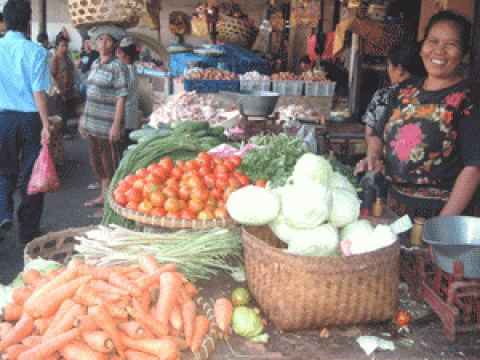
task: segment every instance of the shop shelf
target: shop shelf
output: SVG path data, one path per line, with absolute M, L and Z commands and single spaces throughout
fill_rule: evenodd
M 237 80 L 200 80 L 184 79 L 184 87 L 186 91 L 191 91 L 195 90 L 199 93 L 217 93 L 221 91 L 236 92 L 240 91 L 240 82 Z

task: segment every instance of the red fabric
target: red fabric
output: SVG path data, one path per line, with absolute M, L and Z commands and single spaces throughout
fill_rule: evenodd
M 326 39 L 324 51 L 322 55 L 322 59 L 324 60 L 331 59 L 335 56 L 333 56 L 333 51 L 335 39 L 335 31 L 330 32 L 326 33 Z
M 313 63 L 317 60 L 318 57 L 315 51 L 316 41 L 316 35 L 314 34 L 310 35 L 309 35 L 307 39 L 307 45 L 308 55 L 312 64 Z

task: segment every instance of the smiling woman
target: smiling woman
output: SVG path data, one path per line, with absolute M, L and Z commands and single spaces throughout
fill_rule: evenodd
M 453 215 L 480 215 L 477 186 L 480 178 L 480 126 L 477 119 L 480 113 L 471 99 L 471 92 L 464 67 L 468 56 L 471 26 L 466 19 L 451 12 L 443 11 L 433 16 L 426 27 L 425 36 L 420 53 L 427 74 L 426 78 L 411 78 L 401 83 L 396 94 L 395 100 L 391 105 L 391 117 L 378 121 L 372 133 L 372 139 L 369 143 L 366 158 L 357 164 L 356 173 L 367 170 L 381 171 L 382 167 L 386 177 L 391 184 L 386 203 L 400 215 L 407 213 L 413 218 L 418 216 L 425 217 Z

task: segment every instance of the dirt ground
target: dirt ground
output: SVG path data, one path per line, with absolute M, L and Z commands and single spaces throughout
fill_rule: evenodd
M 231 336 L 227 342 L 223 339 L 218 339 L 213 350 L 209 355 L 209 360 L 262 359 L 314 360 L 327 359 L 428 359 L 480 359 L 480 332 L 460 333 L 454 343 L 450 342 L 442 332 L 442 322 L 428 306 L 413 300 L 406 284 L 400 282 L 399 295 L 399 309 L 406 310 L 412 315 L 413 321 L 407 328 L 401 330 L 397 325 L 390 321 L 386 322 L 347 326 L 292 332 L 284 332 L 277 329 L 271 323 L 266 326 L 265 331 L 270 335 L 267 344 L 256 344 L 235 334 Z M 217 275 L 214 281 L 203 281 L 197 282 L 201 289 L 200 293 L 211 305 L 217 297 L 229 296 L 236 287 L 248 287 L 247 282 L 239 282 L 235 280 L 229 274 L 221 272 Z M 356 341 L 360 336 L 376 336 L 393 342 L 395 351 L 378 349 L 368 356 Z M 254 300 L 249 305 L 253 306 L 257 305 Z

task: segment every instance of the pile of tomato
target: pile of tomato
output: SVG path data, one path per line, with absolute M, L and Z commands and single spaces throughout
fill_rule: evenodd
M 121 206 L 138 212 L 155 216 L 189 220 L 198 219 L 206 220 L 229 217 L 225 205 L 227 200 L 232 192 L 251 183 L 248 177 L 236 170 L 243 160 L 238 156 L 222 158 L 201 151 L 196 158 L 186 161 L 179 160 L 175 161 L 168 157 L 162 159 L 157 163 L 152 163 L 148 167 L 137 170 L 135 174 L 130 174 L 120 181 L 113 194 L 115 202 Z M 264 186 L 264 182 L 259 181 L 257 185 Z

